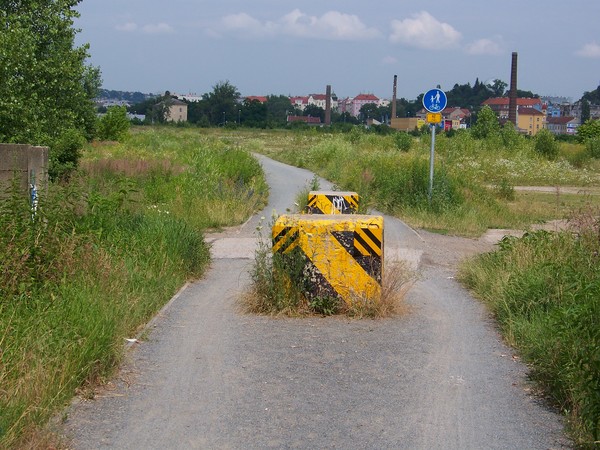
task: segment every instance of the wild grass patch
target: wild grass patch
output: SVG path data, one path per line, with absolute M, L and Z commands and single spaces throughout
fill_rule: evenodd
M 0 448 L 17 448 L 29 441 L 50 417 L 70 399 L 81 385 L 108 376 L 122 357 L 124 339 L 135 336 L 139 330 L 186 281 L 200 276 L 209 261 L 209 251 L 202 234 L 207 227 L 220 227 L 242 222 L 265 201 L 267 191 L 261 168 L 246 150 L 188 130 L 151 130 L 136 131 L 127 143 L 93 144 L 86 149 L 79 175 L 74 174 L 68 183 L 53 184 L 42 194 L 34 216 L 26 197 L 15 188 L 0 198 Z
M 561 232 L 532 231 L 521 238 L 506 237 L 495 252 L 479 256 L 463 265 L 460 272 L 460 279 L 489 305 L 496 316 L 509 343 L 517 348 L 531 368 L 531 376 L 570 418 L 570 428 L 578 444 L 592 448 L 600 439 L 600 224 L 600 210 L 589 208 L 571 218 L 572 229 Z

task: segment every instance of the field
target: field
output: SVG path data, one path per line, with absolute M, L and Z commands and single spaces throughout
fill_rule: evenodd
M 264 202 L 268 191 L 259 165 L 248 153 L 224 139 L 206 136 L 194 131 L 171 129 L 155 130 L 147 129 L 134 133 L 126 143 L 94 143 L 85 149 L 80 169 L 68 182 L 51 184 L 33 217 L 25 197 L 9 187 L 0 209 L 0 448 L 20 447 L 40 440 L 37 430 L 79 390 L 110 375 L 123 354 L 125 339 L 135 337 L 139 330 L 185 282 L 200 277 L 209 261 L 209 253 L 203 237 L 205 230 L 240 223 Z
M 166 128 L 135 128 L 125 143 L 95 142 L 86 147 L 79 169 L 68 182 L 52 183 L 33 216 L 28 204 L 13 188 L 0 204 L 0 428 L 0 447 L 17 447 L 39 438 L 37 431 L 81 388 L 110 376 L 122 356 L 124 339 L 132 337 L 185 282 L 200 277 L 210 259 L 203 235 L 209 230 L 240 223 L 263 205 L 268 191 L 260 166 L 252 156 L 254 152 L 315 171 L 344 190 L 357 190 L 365 206 L 395 215 L 415 227 L 474 238 L 491 228 L 527 229 L 533 224 L 558 219 L 570 221 L 582 233 L 532 234 L 535 238 L 504 242 L 500 252 L 469 262 L 461 276 L 477 295 L 489 302 L 509 340 L 533 367 L 542 386 L 571 418 L 575 437 L 582 445 L 598 438 L 600 365 L 598 312 L 597 228 L 600 182 L 600 161 L 586 156 L 584 146 L 564 145 L 556 159 L 548 160 L 534 150 L 534 140 L 508 133 L 477 141 L 468 132 L 436 137 L 436 160 L 432 197 L 428 196 L 429 134 L 411 136 L 404 133 L 376 133 L 357 128 L 337 133 L 318 130 L 270 130 Z M 544 294 L 534 297 L 524 281 L 517 290 L 510 282 L 523 268 L 525 263 L 535 286 L 553 285 L 551 306 Z M 494 285 L 497 295 L 486 295 L 501 266 L 507 285 Z M 560 336 L 561 348 L 538 347 L 531 351 L 531 342 L 555 345 Z M 542 360 L 539 355 L 565 354 L 574 358 Z M 547 192 L 521 190 L 520 186 L 543 186 Z M 520 307 L 530 297 L 543 306 Z M 582 293 L 564 298 L 573 285 Z M 504 308 L 506 291 L 514 308 Z M 556 323 L 569 324 L 557 335 Z M 582 194 L 557 189 L 567 186 Z M 569 305 L 558 313 L 555 305 Z M 548 272 L 550 266 L 566 272 Z M 546 248 L 542 259 L 537 248 Z

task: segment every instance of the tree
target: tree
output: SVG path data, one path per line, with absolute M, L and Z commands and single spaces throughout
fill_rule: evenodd
M 600 86 L 598 86 L 595 90 L 591 91 L 585 91 L 582 97 L 581 100 L 587 100 L 590 104 L 599 105 L 600 105 Z
M 91 139 L 95 132 L 95 109 L 92 101 L 100 85 L 100 69 L 85 65 L 88 54 L 88 46 L 75 47 L 74 40 L 77 31 L 73 27 L 73 21 L 78 15 L 74 8 L 81 0 L 0 0 L 0 141 L 50 146 L 49 173 L 51 178 L 66 177 L 71 170 L 77 167 L 80 151 L 86 138 Z
M 107 113 L 99 120 L 98 127 L 98 136 L 100 139 L 107 140 L 122 141 L 127 137 L 130 126 L 130 122 L 127 117 L 127 112 L 125 107 L 114 106 L 107 109 Z
M 577 140 L 581 143 L 585 143 L 589 140 L 594 139 L 600 139 L 600 120 L 592 120 L 588 120 L 577 128 Z
M 581 122 L 582 124 L 588 121 L 591 117 L 590 104 L 588 100 L 584 98 L 581 102 Z
M 284 125 L 286 122 L 288 113 L 290 113 L 293 109 L 289 97 L 282 95 L 277 96 L 271 95 L 267 96 L 267 100 L 266 104 L 267 110 L 267 121 Z
M 492 90 L 494 96 L 496 97 L 500 97 L 504 96 L 506 91 L 507 83 L 501 80 L 497 79 L 495 79 L 492 84 L 491 86 L 487 86 Z
M 379 116 L 378 111 L 378 106 L 374 103 L 366 103 L 361 107 L 359 112 L 360 112 L 362 119 L 362 120 L 373 119 L 378 119 Z
M 475 124 L 471 129 L 472 133 L 475 138 L 484 139 L 494 135 L 498 133 L 500 129 L 499 121 L 496 115 L 492 109 L 487 105 L 482 108 L 477 117 L 477 120 Z
M 311 104 L 306 106 L 303 112 L 303 116 L 319 117 L 321 121 L 324 121 L 325 115 L 325 111 L 323 108 L 313 104 Z
M 541 155 L 550 160 L 555 159 L 558 155 L 560 147 L 558 142 L 556 142 L 553 134 L 549 130 L 543 129 L 536 134 L 534 148 L 537 153 Z
M 240 122 L 249 127 L 253 127 L 257 128 L 266 126 L 267 118 L 267 105 L 255 99 L 251 100 L 246 99 L 243 104 L 243 107 L 239 110 L 240 116 Z
M 201 106 L 206 114 L 211 125 L 223 125 L 228 121 L 235 121 L 238 116 L 238 101 L 240 94 L 235 86 L 226 81 L 220 81 L 213 87 L 213 91 L 203 95 Z
M 18 143 L 26 143 L 52 146 L 66 131 L 74 129 L 91 139 L 94 130 L 95 116 L 92 100 L 100 84 L 100 69 L 86 66 L 85 62 L 88 55 L 88 46 L 74 47 L 74 39 L 77 32 L 73 27 L 73 21 L 78 15 L 74 8 L 81 0 L 0 0 L 0 140 Z

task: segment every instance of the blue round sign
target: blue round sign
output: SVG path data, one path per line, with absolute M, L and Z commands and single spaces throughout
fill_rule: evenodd
M 424 108 L 428 111 L 432 113 L 436 113 L 440 112 L 446 108 L 447 104 L 447 97 L 444 91 L 436 88 L 428 91 L 424 96 L 422 101 Z

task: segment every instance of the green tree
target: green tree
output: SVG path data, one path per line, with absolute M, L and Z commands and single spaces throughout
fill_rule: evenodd
M 240 119 L 241 124 L 250 127 L 258 128 L 265 127 L 267 122 L 267 112 L 268 112 L 266 103 L 262 103 L 257 99 L 249 100 L 245 99 L 243 106 L 240 111 L 241 114 Z
M 378 106 L 374 103 L 368 103 L 363 105 L 360 109 L 360 114 L 363 121 L 369 119 L 378 119 L 379 116 L 378 111 Z
M 267 110 L 267 121 L 275 123 L 281 125 L 285 125 L 288 113 L 291 113 L 293 110 L 289 97 L 282 95 L 277 96 L 271 95 L 267 96 L 267 100 L 266 104 Z
M 25 143 L 50 146 L 48 175 L 52 178 L 68 177 L 70 171 L 77 167 L 81 149 L 86 139 L 94 137 L 96 119 L 93 101 L 101 82 L 99 69 L 86 65 L 88 46 L 75 47 L 74 40 L 77 31 L 73 27 L 73 21 L 78 15 L 74 8 L 81 0 L 0 0 L 0 142 Z
M 591 139 L 600 138 L 600 120 L 593 120 L 589 119 L 577 128 L 577 139 L 580 143 L 584 143 Z
M 95 119 L 93 100 L 100 83 L 99 69 L 86 66 L 85 62 L 88 55 L 88 46 L 75 47 L 74 40 L 77 31 L 73 27 L 73 21 L 78 15 L 74 8 L 81 0 L 0 0 L 0 140 L 17 143 L 26 143 L 52 146 L 60 140 L 62 135 L 73 130 L 89 138 L 93 136 Z
M 497 79 L 495 79 L 492 84 L 491 86 L 487 86 L 492 90 L 494 97 L 501 97 L 505 95 L 506 89 L 508 85 L 507 84 L 507 83 L 501 80 Z
M 585 91 L 583 95 L 581 100 L 587 100 L 590 104 L 599 105 L 600 105 L 600 86 L 598 86 L 595 90 L 591 91 Z
M 201 106 L 208 118 L 211 125 L 223 125 L 228 121 L 236 121 L 238 116 L 238 111 L 239 107 L 238 102 L 240 95 L 236 87 L 232 85 L 229 81 L 219 81 L 213 88 L 212 92 L 203 95 Z
M 582 124 L 588 121 L 591 117 L 590 104 L 588 100 L 584 98 L 581 102 L 581 122 Z
M 108 108 L 107 112 L 98 122 L 98 137 L 103 140 L 123 141 L 127 137 L 130 126 L 130 122 L 127 117 L 126 107 L 113 106 L 113 107 Z
M 487 105 L 485 105 L 478 114 L 476 124 L 471 128 L 472 134 L 475 138 L 484 139 L 492 136 L 498 134 L 500 127 L 498 119 L 496 115 L 492 109 Z
M 306 116 L 315 117 L 319 117 L 322 122 L 324 121 L 325 115 L 325 111 L 323 108 L 316 105 L 311 104 L 306 106 L 303 112 L 303 115 Z
M 541 155 L 550 160 L 554 159 L 558 156 L 559 150 L 559 143 L 555 139 L 553 134 L 549 130 L 543 129 L 536 134 L 535 139 L 534 148 L 537 153 Z

